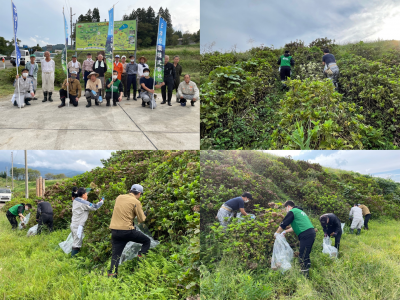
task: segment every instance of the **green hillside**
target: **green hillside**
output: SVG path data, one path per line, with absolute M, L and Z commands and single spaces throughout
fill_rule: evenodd
M 364 299 L 368 296 L 373 299 L 399 299 L 399 266 L 396 262 L 400 256 L 400 247 L 396 241 L 400 216 L 400 184 L 392 181 L 352 172 L 325 168 L 319 165 L 284 157 L 280 157 L 257 151 L 201 151 L 201 251 L 202 275 L 201 279 L 202 299 L 232 299 L 233 292 L 240 295 L 240 299 Z M 286 213 L 282 205 L 286 200 L 292 200 L 309 215 L 314 226 L 318 230 L 311 256 L 312 266 L 308 282 L 300 276 L 297 258 L 293 260 L 294 265 L 290 272 L 283 275 L 271 270 L 271 258 L 274 239 L 273 235 Z M 319 216 L 327 212 L 336 214 L 342 223 L 346 223 L 338 260 L 332 261 L 328 255 L 322 254 L 323 231 L 319 223 Z M 241 195 L 245 190 L 252 193 L 254 199 L 245 205 L 245 211 L 256 215 L 255 221 L 247 217 L 242 221 L 234 218 L 224 233 L 215 216 L 223 203 L 232 198 Z M 360 236 L 350 235 L 348 231 L 349 227 L 348 214 L 353 203 L 362 203 L 369 207 L 372 215 L 369 232 L 362 230 Z M 286 234 L 288 242 L 296 253 L 299 243 L 294 233 Z M 388 274 L 388 282 L 384 282 L 381 274 Z
M 14 189 L 12 198 L 13 197 L 25 197 L 25 181 L 18 180 L 14 180 Z M 36 181 L 28 181 L 28 186 L 29 196 L 31 197 L 35 197 L 36 195 Z M 63 180 L 64 179 L 60 179 L 58 180 L 46 180 L 46 188 L 47 188 L 53 185 L 58 182 L 62 182 Z M 6 179 L 2 178 L 0 178 L 0 187 L 4 187 L 6 186 Z M 7 184 L 11 189 L 11 180 L 12 179 L 8 178 L 7 183 Z

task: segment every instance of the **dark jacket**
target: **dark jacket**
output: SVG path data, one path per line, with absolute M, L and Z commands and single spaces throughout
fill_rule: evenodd
M 46 201 L 45 201 L 38 203 L 37 210 L 36 219 L 39 219 L 42 213 L 43 214 L 47 214 L 52 215 L 53 213 L 53 211 L 50 203 Z
M 98 73 L 99 75 L 99 77 L 103 77 L 106 75 L 104 75 L 107 71 L 107 65 L 105 61 L 103 59 L 104 65 L 104 67 L 101 67 L 101 63 L 99 60 L 98 66 L 99 67 L 95 68 L 95 65 L 97 61 L 97 58 L 93 65 L 93 68 L 94 72 Z
M 324 233 L 329 235 L 334 232 L 337 233 L 342 232 L 341 225 L 341 223 L 339 219 L 335 214 L 331 213 L 326 213 L 328 214 L 324 214 L 324 216 L 328 216 L 329 220 L 329 222 L 325 225 L 327 226 L 323 226 L 323 229 Z
M 172 75 L 172 76 L 175 80 L 175 68 L 173 64 L 169 62 L 168 63 L 164 65 L 164 78 L 166 78 L 168 76 Z
M 291 58 L 290 65 L 293 66 L 294 66 L 295 62 L 294 62 L 293 58 Z M 277 64 L 280 65 L 281 65 L 281 57 L 279 57 Z M 286 55 L 286 57 L 290 55 L 288 54 L 284 54 L 285 57 Z
M 179 87 L 181 74 L 182 74 L 182 66 L 178 63 L 176 67 L 175 68 L 175 73 L 174 84 L 174 88 L 177 89 Z

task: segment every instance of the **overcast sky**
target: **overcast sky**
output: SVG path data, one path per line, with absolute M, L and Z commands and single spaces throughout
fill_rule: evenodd
M 309 161 L 312 163 L 318 163 L 322 166 L 351 171 L 358 172 L 362 174 L 368 174 L 385 178 L 390 178 L 396 182 L 400 182 L 400 152 L 395 150 L 391 151 L 387 150 L 350 150 L 346 151 L 342 150 L 329 151 L 325 150 L 314 150 L 310 151 L 292 150 L 264 150 L 267 152 L 282 156 L 286 156 L 290 155 L 293 159 Z
M 267 1 L 259 0 L 250 0 L 246 1 L 240 0 L 201 0 L 201 41 L 202 49 L 215 41 L 215 45 L 212 50 L 230 50 L 235 44 L 238 51 L 244 51 L 254 46 L 264 45 L 279 48 L 291 41 L 302 40 L 308 44 L 317 38 L 327 37 L 340 43 L 381 39 L 390 39 L 400 40 L 400 0 L 345 0 L 329 1 L 307 0 L 298 1 L 294 0 L 271 0 Z M 253 43 L 248 42 L 253 39 Z
M 28 166 L 33 168 L 36 167 L 43 167 L 58 170 L 67 170 L 83 172 L 91 170 L 98 166 L 102 167 L 101 159 L 105 159 L 110 157 L 113 151 L 103 150 L 94 151 L 74 150 L 69 151 L 59 150 L 28 150 L 27 154 Z M 24 155 L 24 150 L 19 150 L 17 151 L 13 150 L 14 164 L 25 164 Z M 11 162 L 11 151 L 7 150 L 0 150 L 0 161 L 7 162 Z
M 85 15 L 89 9 L 99 8 L 101 21 L 108 20 L 108 11 L 114 3 L 118 3 L 115 7 L 114 15 L 115 21 L 122 20 L 122 15 L 131 13 L 133 9 L 142 8 L 146 9 L 150 6 L 158 13 L 159 7 L 168 8 L 172 18 L 172 23 L 175 30 L 188 31 L 192 33 L 197 32 L 200 28 L 200 0 L 165 0 L 161 1 L 151 0 L 121 0 L 109 1 L 99 0 L 95 1 L 81 0 L 37 0 L 33 1 L 19 0 L 14 0 L 18 13 L 18 29 L 17 38 L 21 40 L 21 45 L 36 46 L 37 42 L 42 46 L 49 44 L 64 44 L 64 27 L 62 11 L 64 7 L 68 24 L 70 20 L 69 7 L 72 7 L 73 17 L 74 23 L 81 13 Z M 13 29 L 11 5 L 10 1 L 3 1 L 0 11 L 1 28 L 0 35 L 7 40 L 11 40 L 13 36 Z

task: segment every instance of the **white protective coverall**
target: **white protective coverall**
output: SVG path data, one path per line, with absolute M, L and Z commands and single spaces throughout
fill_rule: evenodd
M 358 207 L 352 207 L 352 210 L 351 208 L 349 217 L 353 217 L 353 220 L 350 228 L 353 229 L 358 228 L 356 229 L 361 229 L 364 222 L 363 219 L 362 213 L 362 209 Z

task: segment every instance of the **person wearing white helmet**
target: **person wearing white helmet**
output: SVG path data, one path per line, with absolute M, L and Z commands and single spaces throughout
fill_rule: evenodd
M 142 244 L 141 250 L 139 251 L 138 258 L 147 253 L 150 247 L 151 239 L 141 232 L 136 230 L 134 224 L 134 220 L 137 216 L 138 223 L 143 223 L 146 219 L 145 213 L 143 211 L 141 202 L 139 200 L 143 192 L 143 186 L 137 184 L 133 184 L 128 194 L 118 196 L 115 201 L 111 222 L 109 227 L 112 233 L 112 257 L 110 269 L 107 276 L 116 278 L 118 273 L 118 266 L 123 250 L 127 243 L 131 241 L 137 243 Z

